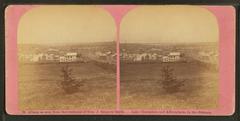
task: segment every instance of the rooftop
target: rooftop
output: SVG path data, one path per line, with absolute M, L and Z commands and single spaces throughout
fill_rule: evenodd
M 65 55 L 70 56 L 76 56 L 78 54 L 76 53 L 68 53 Z
M 172 56 L 179 56 L 180 54 L 180 52 L 170 52 L 169 55 Z

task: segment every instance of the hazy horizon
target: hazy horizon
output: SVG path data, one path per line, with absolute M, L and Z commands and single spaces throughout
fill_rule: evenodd
M 86 45 L 90 44 L 88 45 L 95 44 L 108 43 L 112 43 L 116 44 L 116 41 L 104 41 L 100 42 L 82 42 L 76 43 L 78 42 L 74 43 L 56 43 L 52 44 L 40 43 L 18 43 L 18 45 L 52 45 L 50 46 L 55 45 L 80 45 L 78 44 L 82 45 Z M 138 42 L 126 43 L 128 42 L 124 43 L 124 42 L 118 44 L 139 44 L 154 45 L 158 45 L 162 44 L 166 45 L 167 44 L 171 45 L 176 44 L 198 44 L 213 43 L 219 43 L 215 41 L 216 42 L 189 42 L 185 43 L 187 42 L 170 43 L 166 42 L 150 43 L 136 43 Z
M 99 42 L 81 42 L 67 43 L 18 43 L 18 45 L 28 45 L 26 44 L 31 45 L 71 45 L 76 44 L 76 45 L 80 44 L 84 45 L 85 44 L 91 44 L 106 43 L 116 43 L 116 41 L 103 41 Z
M 203 42 L 121 42 L 120 40 L 120 44 L 190 44 L 203 43 L 218 43 L 218 41 Z

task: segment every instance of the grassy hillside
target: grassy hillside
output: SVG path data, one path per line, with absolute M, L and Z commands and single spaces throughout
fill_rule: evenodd
M 73 71 L 73 77 L 77 80 L 83 80 L 83 85 L 77 93 L 71 94 L 65 94 L 63 90 L 60 85 L 60 81 L 63 80 L 61 69 L 64 65 L 62 64 L 33 64 L 31 65 L 27 64 L 19 66 L 19 91 L 20 107 L 22 110 L 31 109 L 38 109 L 36 110 L 45 109 L 115 109 L 115 98 L 116 92 L 115 94 L 116 86 L 115 71 L 107 70 L 97 66 L 93 63 L 77 63 L 73 64 L 69 64 L 69 66 Z
M 138 64 L 125 64 L 121 63 L 121 107 L 125 109 L 211 109 L 217 107 L 218 95 L 218 72 L 210 65 L 199 63 L 172 63 Z M 163 87 L 162 78 L 162 74 L 161 69 L 167 65 L 172 68 L 174 76 L 177 80 L 185 80 L 184 85 L 180 91 L 176 93 L 170 94 L 166 93 Z

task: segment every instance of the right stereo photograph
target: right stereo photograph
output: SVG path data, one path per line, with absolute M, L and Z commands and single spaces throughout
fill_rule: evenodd
M 220 41 L 222 36 L 219 30 L 219 24 L 216 16 L 206 8 L 197 6 L 142 6 L 129 11 L 123 18 L 120 27 L 120 62 L 121 108 L 126 109 L 152 109 L 169 110 L 173 109 L 178 110 L 184 109 L 199 110 L 206 110 L 217 109 L 219 108 L 221 81 L 220 72 L 220 52 L 224 50 L 220 47 Z M 232 40 L 221 40 L 222 41 L 234 41 Z

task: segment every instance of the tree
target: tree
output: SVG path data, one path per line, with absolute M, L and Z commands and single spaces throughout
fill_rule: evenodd
M 168 93 L 175 93 L 181 91 L 181 89 L 184 85 L 184 82 L 186 81 L 182 81 L 177 79 L 176 78 L 173 73 L 174 70 L 168 66 L 164 66 L 166 67 L 163 67 L 162 72 L 162 78 L 163 76 L 162 80 L 163 78 L 162 83 L 163 89 Z
M 73 70 L 69 68 L 69 65 L 64 65 L 66 66 L 62 67 L 61 71 L 63 74 L 63 80 L 61 80 L 61 87 L 64 91 L 65 93 L 70 94 L 74 93 L 78 91 L 80 86 L 82 86 L 82 81 L 77 81 L 77 80 L 73 78 L 72 71 Z

